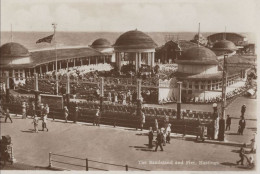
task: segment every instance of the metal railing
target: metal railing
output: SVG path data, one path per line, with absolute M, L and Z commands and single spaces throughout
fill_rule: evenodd
M 54 167 L 54 163 L 66 164 L 66 165 L 70 166 L 74 166 L 78 167 L 85 168 L 86 171 L 89 171 L 91 169 L 102 171 L 107 171 L 109 170 L 95 167 L 89 165 L 89 162 L 96 163 L 104 165 L 106 165 L 120 167 L 126 171 L 130 170 L 128 169 L 133 169 L 141 171 L 150 171 L 150 170 L 139 168 L 128 166 L 127 164 L 125 165 L 116 164 L 104 162 L 93 160 L 91 160 L 87 158 L 81 158 L 65 155 L 57 154 L 50 152 L 49 153 L 49 168 L 55 168 L 63 170 L 71 170 L 67 168 L 63 168 L 55 166 Z M 76 163 L 65 162 L 53 159 L 55 157 L 53 156 L 58 156 L 70 159 L 74 159 L 82 161 L 85 161 L 85 165 L 75 164 Z

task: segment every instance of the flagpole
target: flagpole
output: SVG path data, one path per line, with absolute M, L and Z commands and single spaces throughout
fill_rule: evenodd
M 54 29 L 54 39 L 55 51 L 55 55 L 56 67 L 55 72 L 56 80 L 55 78 L 56 82 L 56 84 L 55 82 L 56 86 L 56 95 L 58 95 L 58 82 L 57 67 L 57 55 L 56 40 L 56 28 L 57 24 L 55 23 L 52 24 L 52 25 Z

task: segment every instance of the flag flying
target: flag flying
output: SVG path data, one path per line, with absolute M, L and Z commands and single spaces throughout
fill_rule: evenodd
M 36 44 L 39 43 L 44 42 L 51 43 L 51 42 L 53 38 L 54 34 L 51 35 L 38 40 L 36 43 Z

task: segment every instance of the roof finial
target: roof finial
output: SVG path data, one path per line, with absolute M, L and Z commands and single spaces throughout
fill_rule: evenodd
M 199 22 L 198 33 L 198 46 L 200 46 L 200 43 L 199 45 L 200 41 L 200 24 Z
M 13 42 L 13 36 L 12 27 L 12 23 L 11 25 L 11 42 Z
M 222 39 L 226 40 L 226 25 L 225 27 L 224 38 Z

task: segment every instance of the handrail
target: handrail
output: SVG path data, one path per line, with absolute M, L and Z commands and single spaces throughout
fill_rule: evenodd
M 82 160 L 86 160 L 84 159 L 75 157 L 63 155 L 57 154 L 52 153 L 52 155 L 61 156 L 69 158 L 77 159 Z
M 57 154 L 49 152 L 49 166 L 51 168 L 52 166 L 52 162 L 60 163 L 62 164 L 66 164 L 74 166 L 82 167 L 86 167 L 86 171 L 90 170 L 88 169 L 93 169 L 105 171 L 109 171 L 108 170 L 94 167 L 89 166 L 88 162 L 93 162 L 101 164 L 112 165 L 110 166 L 124 167 L 127 172 L 129 167 L 130 168 L 144 171 L 150 171 L 146 169 L 137 168 L 135 167 L 131 167 L 127 165 L 122 165 L 110 163 L 103 162 L 94 160 L 89 160 L 87 157 L 86 159 L 74 157 L 73 156 L 69 156 L 65 155 Z M 86 161 L 86 165 L 80 165 L 66 162 L 54 160 L 52 159 L 52 155 L 60 156 L 68 158 L 78 159 L 80 160 L 84 160 Z

